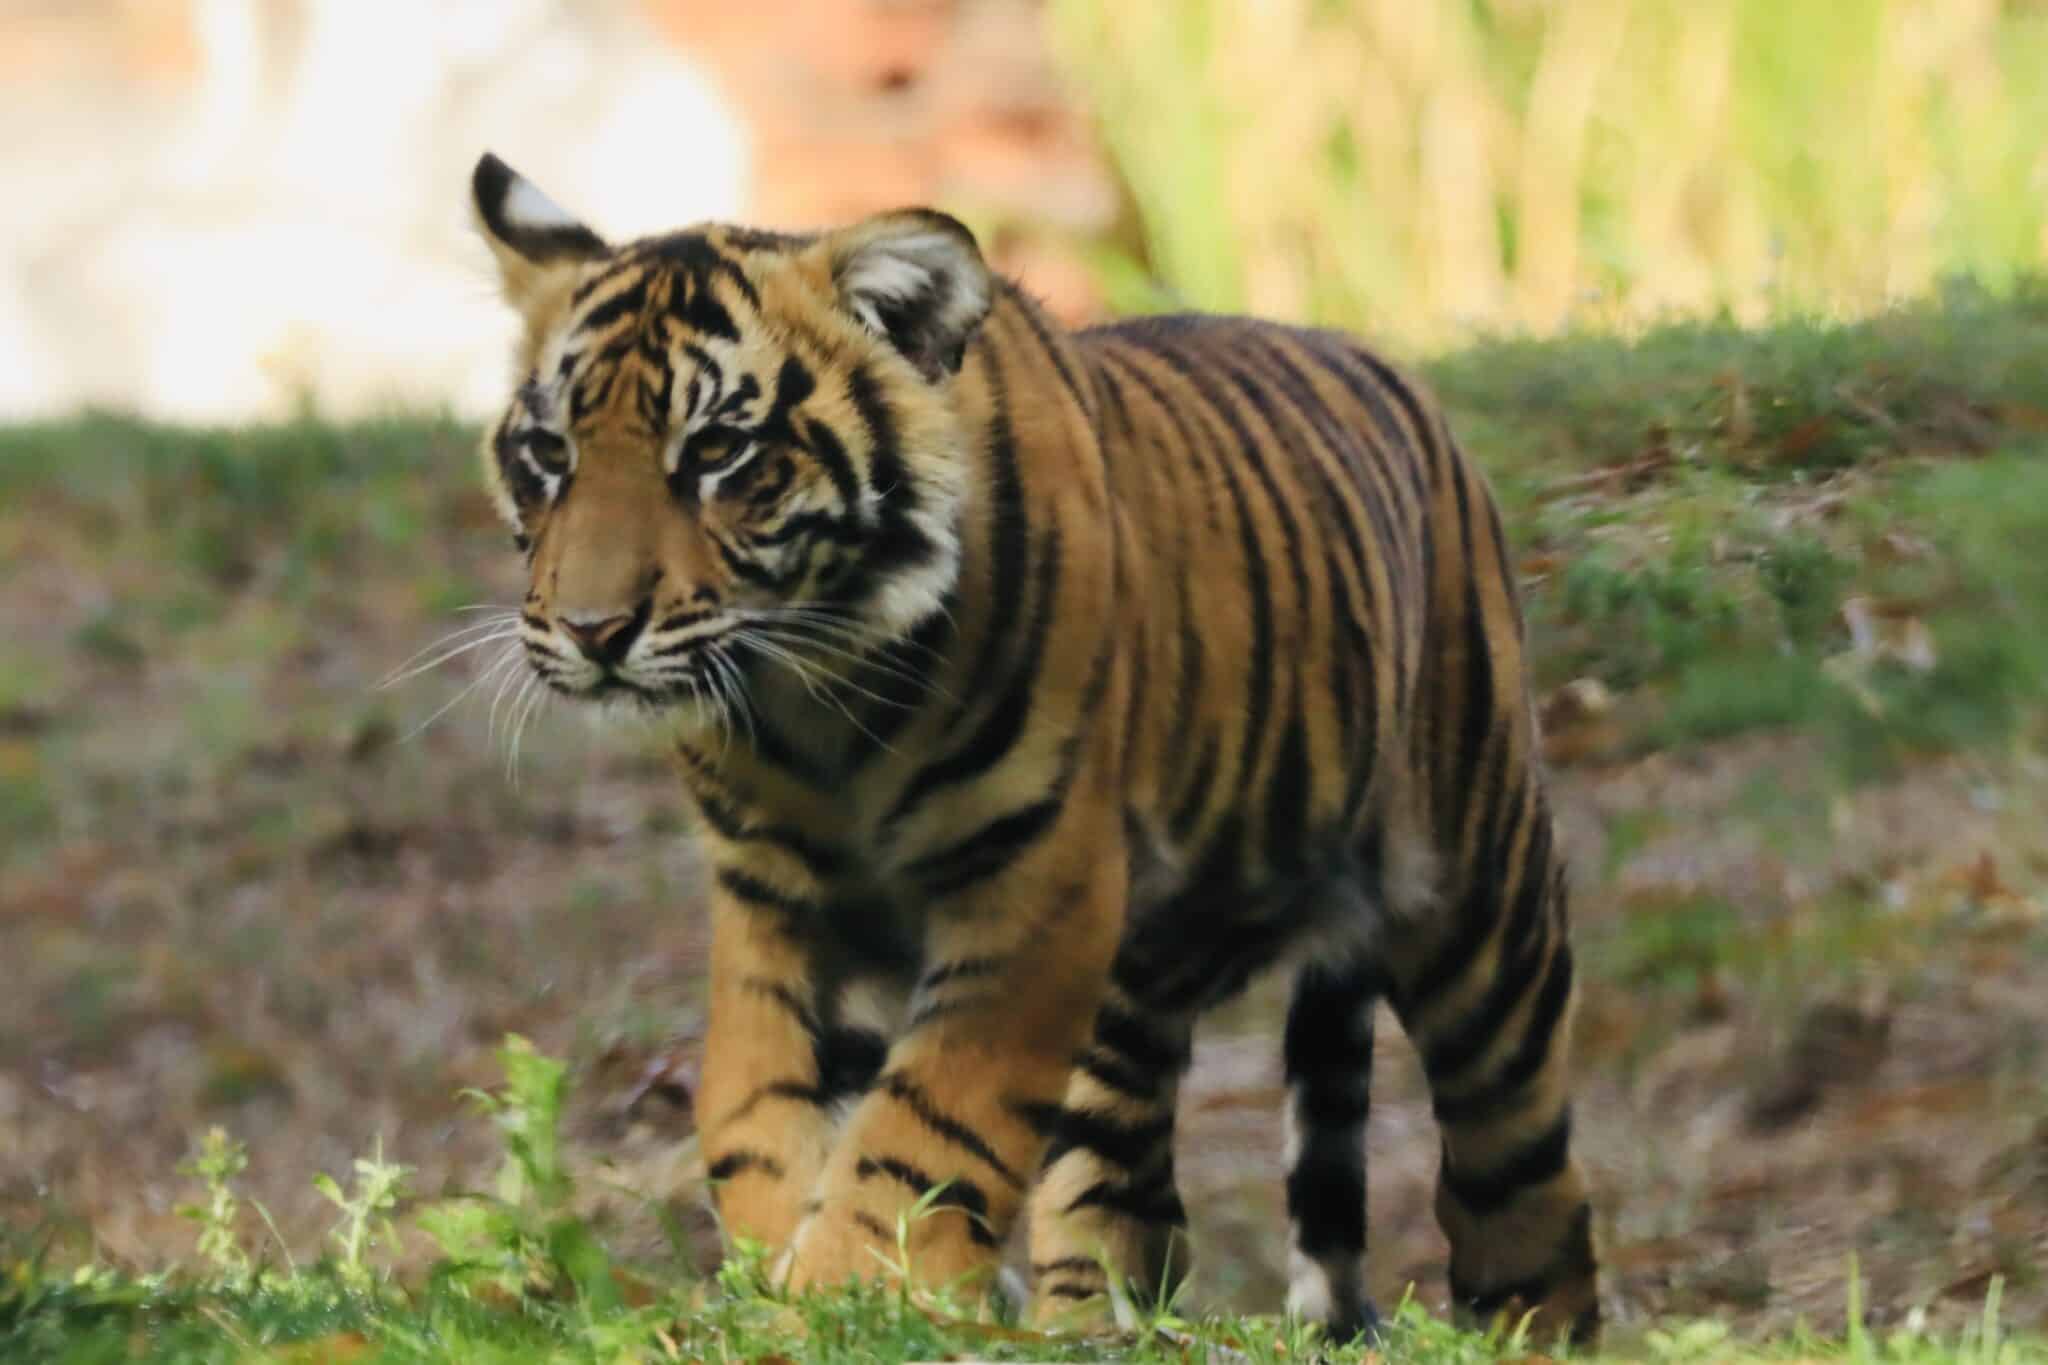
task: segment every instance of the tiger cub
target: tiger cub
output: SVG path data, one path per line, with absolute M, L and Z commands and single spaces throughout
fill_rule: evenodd
M 1384 998 L 1422 1055 L 1443 1139 L 1438 1197 L 1455 1304 L 1482 1318 L 1513 1307 L 1582 1338 L 1597 1330 L 1596 1260 L 1587 1189 L 1571 1155 L 1567 1084 L 1573 977 L 1563 868 L 1538 770 L 1519 611 L 1495 502 L 1427 397 L 1350 337 L 1238 318 L 1152 317 L 1069 333 L 985 265 L 970 232 L 944 213 L 910 209 L 807 237 L 711 224 L 614 246 L 489 154 L 473 172 L 473 207 L 522 327 L 515 394 L 483 445 L 483 471 L 531 569 L 520 634 L 531 669 L 555 692 L 664 716 L 709 868 L 711 989 L 698 1122 L 724 1228 L 774 1246 L 792 1288 L 882 1274 L 906 1210 L 912 1273 L 926 1284 L 988 1284 L 1026 1202 L 1035 1314 L 1104 1311 L 1111 1280 L 1159 1295 L 1184 1218 L 1171 1156 L 1175 1100 L 1196 1018 L 1271 964 L 1297 963 L 1284 1035 L 1291 1309 L 1348 1338 L 1376 1321 L 1364 1284 L 1366 1130 L 1375 1007 Z

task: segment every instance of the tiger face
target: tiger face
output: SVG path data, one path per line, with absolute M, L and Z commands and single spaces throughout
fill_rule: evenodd
M 967 475 L 966 433 L 948 395 L 967 341 L 989 309 L 993 284 L 968 231 L 948 216 L 924 210 L 883 215 L 842 231 L 806 239 L 710 226 L 613 247 L 494 157 L 483 158 L 472 181 L 475 214 L 523 327 L 516 392 L 482 449 L 487 481 L 531 568 L 520 633 L 533 670 L 558 693 L 711 714 L 745 693 L 749 670 L 772 657 L 803 673 L 803 654 L 858 652 L 903 636 L 941 609 L 959 570 L 958 512 Z

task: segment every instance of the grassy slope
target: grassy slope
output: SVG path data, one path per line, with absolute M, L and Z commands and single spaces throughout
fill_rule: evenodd
M 1705 325 L 1656 333 L 1635 346 L 1599 339 L 1484 345 L 1429 367 L 1465 441 L 1497 475 L 1527 578 L 1540 667 L 1551 704 L 1553 759 L 1595 765 L 1646 752 L 1707 752 L 1744 731 L 1786 736 L 1822 755 L 1816 797 L 1909 772 L 1928 755 L 1960 749 L 1996 756 L 2038 750 L 2048 675 L 2048 440 L 2048 292 L 2024 290 L 2002 302 L 1969 294 L 1848 329 L 1793 324 L 1754 334 Z M 201 672 L 280 652 L 318 654 L 318 622 L 430 615 L 486 595 L 497 536 L 471 487 L 465 433 L 448 425 L 404 423 L 337 429 L 310 423 L 236 434 L 170 431 L 101 419 L 0 434 L 0 559 L 40 568 L 44 595 L 0 599 L 15 648 L 0 654 L 0 872 L 35 879 L 93 821 L 119 830 L 178 793 L 139 769 L 174 757 L 102 753 L 64 717 L 61 698 L 148 660 L 182 659 Z M 539 1257 L 565 1285 L 559 1298 L 464 1297 L 445 1276 L 390 1304 L 342 1291 L 319 1274 L 221 1295 L 109 1273 L 79 1281 L 23 1260 L 0 1283 L 0 1354 L 32 1359 L 217 1358 L 309 1338 L 330 1358 L 652 1359 L 758 1353 L 915 1358 L 961 1350 L 1033 1358 L 1097 1356 L 1109 1348 L 940 1328 L 886 1296 L 810 1307 L 808 1336 L 737 1279 L 708 1296 L 697 1286 L 605 1291 L 558 1248 Z M 1645 1000 L 1692 998 L 1706 967 L 1806 972 L 1799 944 L 1749 936 L 1729 913 L 1684 903 L 1586 934 L 1593 970 Z M 260 674 L 243 689 L 199 693 L 166 743 L 186 757 L 239 745 L 273 768 L 313 738 L 351 752 L 388 743 L 389 715 L 360 693 L 320 714 L 268 715 Z M 1961 1343 L 1786 1340 L 1759 1353 L 1991 1359 L 1982 1336 Z M 59 1001 L 66 1029 L 118 1031 L 121 984 L 86 972 L 69 977 Z M 1416 1311 L 1392 1353 L 1433 1359 L 1492 1358 L 1494 1346 L 1438 1327 Z M 1724 1357 L 1709 1327 L 1628 1338 L 1631 1352 L 1671 1359 Z M 1241 1321 L 1218 1329 L 1257 1359 L 1277 1353 L 1276 1328 Z M 263 1093 L 273 1082 L 261 1065 L 225 1061 L 211 1084 Z M 60 584 L 83 575 L 98 585 L 91 603 L 57 602 Z M 341 858 L 381 835 L 343 825 L 331 832 Z M 1153 1343 L 1119 1350 L 1179 1359 L 1180 1348 Z M 21 1038 L 48 1020 L 2 1016 Z M 1825 814 L 1783 815 L 1826 836 Z M 101 773 L 91 791 L 64 774 Z

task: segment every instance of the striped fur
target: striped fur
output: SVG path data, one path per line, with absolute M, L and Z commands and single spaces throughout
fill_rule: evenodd
M 1172 1164 L 1173 1101 L 1196 1016 L 1272 964 L 1302 962 L 1285 1036 L 1293 1307 L 1348 1335 L 1367 1327 L 1364 1140 L 1375 1002 L 1384 999 L 1422 1054 L 1443 1136 L 1439 1201 L 1456 1304 L 1480 1315 L 1525 1308 L 1582 1337 L 1598 1326 L 1591 1211 L 1568 1145 L 1567 1047 L 1573 992 L 1563 873 L 1537 769 L 1519 615 L 1494 502 L 1427 397 L 1350 338 L 1239 319 L 1160 317 L 1068 334 L 985 269 L 967 231 L 937 213 L 896 214 L 804 239 L 712 226 L 612 248 L 490 158 L 475 182 L 478 213 L 525 326 L 518 395 L 484 446 L 487 476 L 532 565 L 525 642 L 538 675 L 564 693 L 661 709 L 669 718 L 711 873 L 712 987 L 699 1122 L 726 1228 L 776 1245 L 796 1286 L 881 1274 L 903 1213 L 929 1198 L 908 1234 L 914 1274 L 931 1284 L 989 1275 L 1026 1203 L 1039 1314 L 1101 1309 L 1111 1267 L 1142 1295 L 1161 1292 L 1184 1220 Z

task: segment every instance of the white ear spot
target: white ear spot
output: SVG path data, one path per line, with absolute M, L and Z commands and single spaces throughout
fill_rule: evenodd
M 841 274 L 841 284 L 851 304 L 878 334 L 888 335 L 880 316 L 889 304 L 924 303 L 933 310 L 933 321 L 945 332 L 963 331 L 986 313 L 990 303 L 988 278 L 980 269 L 962 269 L 963 254 L 959 240 L 936 232 L 889 239 L 853 257 Z
M 502 206 L 502 214 L 508 226 L 517 231 L 547 231 L 581 226 L 578 220 L 529 181 L 522 177 L 514 180 L 507 193 Z
M 872 332 L 891 342 L 930 378 L 958 368 L 963 347 L 992 305 L 992 280 L 970 233 L 953 220 L 931 212 L 913 212 L 877 219 L 854 229 L 834 266 L 844 306 Z

